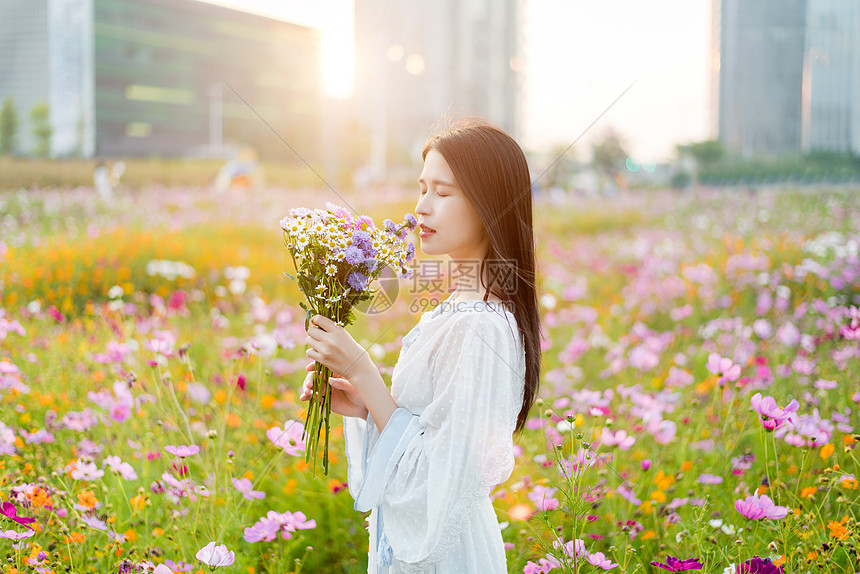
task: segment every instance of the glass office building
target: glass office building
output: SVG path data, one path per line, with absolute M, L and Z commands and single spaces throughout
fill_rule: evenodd
M 28 66 L 21 65 L 24 49 L 0 61 L 0 97 L 29 93 L 30 102 L 40 97 L 51 104 L 52 148 L 53 155 L 116 156 L 178 156 L 219 154 L 222 144 L 251 145 L 264 157 L 296 159 L 280 139 L 300 141 L 304 156 L 321 158 L 322 97 L 320 71 L 321 33 L 317 30 L 194 0 L 2 0 L 12 17 L 0 20 L 0 47 L 27 42 L 15 33 L 16 28 L 27 27 L 41 30 L 41 40 L 29 42 L 41 47 L 40 56 Z

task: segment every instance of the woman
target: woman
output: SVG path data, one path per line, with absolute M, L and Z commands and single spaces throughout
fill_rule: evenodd
M 421 249 L 428 255 L 446 254 L 452 259 L 458 288 L 439 307 L 425 313 L 405 338 L 388 390 L 371 358 L 343 327 L 322 316 L 314 316 L 307 335 L 308 357 L 340 374 L 332 378 L 331 410 L 344 415 L 349 490 L 359 511 L 371 510 L 368 573 L 432 572 L 441 573 L 468 572 L 491 574 L 507 572 L 503 540 L 489 495 L 493 488 L 510 477 L 514 464 L 512 434 L 522 430 L 539 386 L 540 351 L 530 179 L 526 159 L 519 145 L 503 131 L 483 121 L 474 120 L 430 138 L 423 151 L 424 168 L 419 178 L 420 194 L 415 212 L 421 226 Z M 313 362 L 308 365 L 301 401 L 311 398 Z

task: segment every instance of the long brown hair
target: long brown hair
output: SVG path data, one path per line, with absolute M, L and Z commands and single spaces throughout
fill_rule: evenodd
M 491 260 L 512 260 L 516 278 L 516 288 L 493 292 L 502 299 L 515 316 L 526 358 L 526 365 L 523 404 L 518 416 L 515 432 L 522 431 L 539 389 L 541 357 L 540 336 L 541 327 L 535 278 L 536 264 L 533 228 L 533 200 L 528 165 L 523 151 L 512 137 L 488 121 L 477 118 L 467 118 L 430 138 L 423 148 L 422 159 L 432 149 L 437 150 L 447 162 L 462 190 L 481 218 L 484 229 L 478 241 L 488 234 L 490 242 L 488 253 L 482 262 L 479 276 L 483 282 L 485 264 Z M 512 270 L 502 266 L 486 265 L 488 282 L 482 300 L 487 301 L 494 284 L 504 282 L 503 274 Z

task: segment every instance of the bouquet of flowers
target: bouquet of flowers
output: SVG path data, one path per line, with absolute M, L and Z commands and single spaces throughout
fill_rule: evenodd
M 412 214 L 406 214 L 401 225 L 385 218 L 382 228 L 376 227 L 371 218 L 362 215 L 354 218 L 343 207 L 327 202 L 325 210 L 291 209 L 288 216 L 281 220 L 285 244 L 293 260 L 297 275 L 284 274 L 297 283 L 308 302 L 298 304 L 306 311 L 305 326 L 307 331 L 311 316 L 318 314 L 329 318 L 342 326 L 352 324 L 355 318 L 353 308 L 356 304 L 372 298 L 376 292 L 368 289 L 371 282 L 380 277 L 386 266 L 396 267 L 399 278 L 409 278 L 413 270 L 406 267 L 406 263 L 414 257 L 415 245 L 405 240 L 407 231 L 415 229 L 417 221 Z M 329 421 L 331 394 L 328 381 L 332 374 L 329 368 L 317 363 L 314 369 L 313 386 L 315 394 L 310 398 L 302 439 L 306 441 L 306 462 L 313 457 L 315 474 L 316 453 L 322 428 L 325 425 L 324 474 L 328 474 Z

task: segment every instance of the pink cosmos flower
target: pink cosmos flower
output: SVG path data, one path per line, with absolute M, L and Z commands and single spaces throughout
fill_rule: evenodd
M 127 481 L 136 480 L 138 477 L 133 467 L 128 463 L 121 460 L 119 456 L 107 456 L 104 461 L 103 466 L 106 465 L 119 474 Z
M 262 518 L 252 526 L 244 529 L 244 539 L 248 542 L 269 541 L 274 540 L 279 532 L 280 532 L 283 539 L 291 539 L 293 533 L 300 529 L 312 529 L 316 528 L 316 520 L 310 520 L 301 512 L 289 512 L 279 513 L 275 511 L 269 511 L 266 516 Z
M 233 564 L 235 556 L 233 551 L 228 551 L 226 545 L 218 545 L 213 541 L 208 544 L 197 552 L 195 556 L 197 559 L 208 565 L 213 567 L 226 566 Z
M 273 427 L 267 430 L 266 435 L 275 445 L 281 448 L 288 454 L 294 456 L 298 456 L 300 451 L 305 451 L 305 441 L 301 439 L 304 432 L 304 425 L 297 421 L 289 420 L 285 422 L 283 431 L 280 427 Z
M 720 376 L 718 383 L 722 385 L 727 381 L 735 381 L 740 377 L 741 371 L 741 366 L 735 363 L 729 358 L 725 358 L 716 353 L 711 353 L 706 367 L 709 371 Z
M 799 407 L 798 401 L 794 399 L 782 409 L 778 407 L 774 398 L 770 396 L 762 397 L 761 393 L 756 393 L 751 399 L 751 406 L 759 415 L 759 419 L 762 425 L 766 430 L 771 431 L 780 428 L 787 421 L 792 421 Z
M 168 445 L 164 447 L 165 451 L 178 457 L 183 458 L 195 455 L 200 451 L 199 446 L 195 445 L 182 445 L 178 446 Z
M 557 549 L 562 548 L 566 557 L 573 559 L 580 557 L 588 557 L 589 555 L 585 547 L 584 541 L 581 539 L 570 540 L 563 544 L 559 539 L 553 540 L 553 547 Z M 547 553 L 546 559 L 551 567 L 560 568 L 562 564 L 552 555 Z
M 600 442 L 608 446 L 617 445 L 619 449 L 626 451 L 634 444 L 636 440 L 635 437 L 628 435 L 625 430 L 619 430 L 613 433 L 613 432 L 604 427 L 601 434 Z
M 552 498 L 558 488 L 550 488 L 537 484 L 527 496 L 534 502 L 537 509 L 543 511 L 552 510 L 558 508 L 559 502 L 556 498 Z
M 766 495 L 759 496 L 756 492 L 755 494 L 744 499 L 739 499 L 735 501 L 735 507 L 737 511 L 750 520 L 756 520 L 764 518 L 777 520 L 786 517 L 789 508 L 775 505 L 770 497 Z
M 617 563 L 613 563 L 600 552 L 590 554 L 587 558 L 587 561 L 591 564 L 598 567 L 602 568 L 605 570 L 609 570 L 619 565 Z
M 104 353 L 95 353 L 93 356 L 93 361 L 103 364 L 109 364 L 113 363 L 118 364 L 122 364 L 131 355 L 132 351 L 130 347 L 125 343 L 117 342 L 116 340 L 112 340 L 107 343 L 106 349 Z
M 98 468 L 94 462 L 83 462 L 80 458 L 73 462 L 74 467 L 71 471 L 71 477 L 76 480 L 85 480 L 89 481 L 97 479 L 104 476 L 104 472 Z
M 23 532 L 19 532 L 12 530 L 0 530 L 0 538 L 3 538 L 13 540 L 19 540 L 30 537 L 34 536 L 35 531 L 31 529 Z
M 165 357 L 170 357 L 175 351 L 176 336 L 170 331 L 163 331 L 155 331 L 155 338 L 148 340 L 146 344 L 147 348 L 157 355 Z
M 523 573 L 526 574 L 546 574 L 551 571 L 553 567 L 552 563 L 545 558 L 540 558 L 537 564 L 536 563 L 529 561 L 524 568 Z
M 243 494 L 244 498 L 249 500 L 258 499 L 262 499 L 267 495 L 262 491 L 256 491 L 252 489 L 252 482 L 246 478 L 237 479 L 232 477 L 232 481 L 234 488 Z

